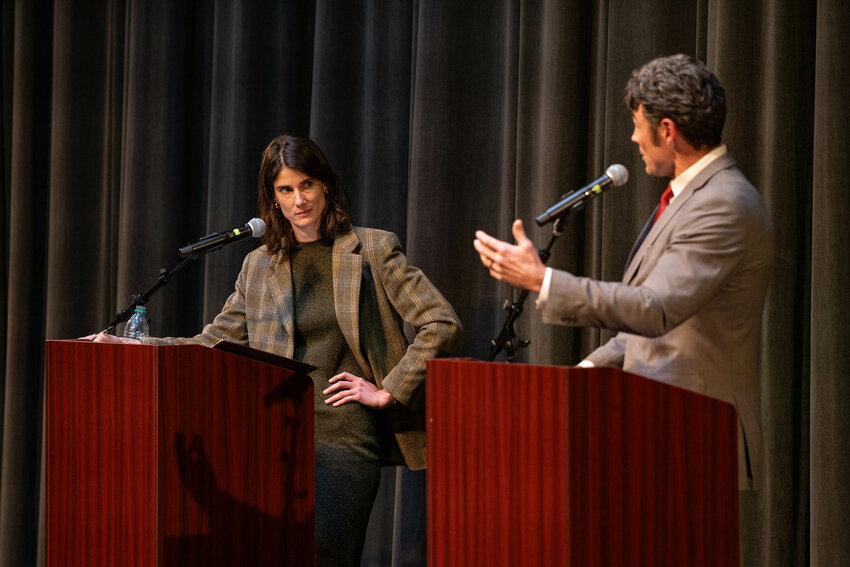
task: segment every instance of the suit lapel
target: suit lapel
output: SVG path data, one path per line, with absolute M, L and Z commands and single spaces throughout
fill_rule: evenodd
M 634 280 L 644 259 L 648 252 L 654 245 L 659 236 L 665 232 L 665 228 L 693 195 L 695 191 L 701 188 L 719 171 L 734 166 L 735 160 L 730 154 L 726 153 L 709 164 L 686 186 L 682 192 L 673 199 L 657 222 L 645 227 L 641 234 L 644 240 L 639 239 L 632 252 L 623 279 L 623 283 L 630 284 Z
M 371 368 L 362 353 L 360 337 L 360 320 L 359 303 L 361 290 L 362 272 L 362 256 L 358 254 L 361 244 L 357 235 L 353 229 L 349 234 L 337 237 L 334 243 L 332 259 L 332 267 L 334 290 L 334 304 L 337 321 L 348 344 L 357 361 L 368 377 L 372 377 Z
M 277 254 L 272 260 L 267 275 L 269 288 L 284 330 L 283 355 L 291 358 L 294 353 L 294 306 L 292 276 L 289 256 L 284 254 Z
M 658 206 L 655 207 L 644 226 L 627 259 L 626 266 L 624 273 L 624 279 L 629 272 L 629 268 L 632 264 L 638 251 L 649 233 L 653 225 L 653 220 L 655 216 Z M 638 267 L 640 262 L 635 262 L 635 269 Z

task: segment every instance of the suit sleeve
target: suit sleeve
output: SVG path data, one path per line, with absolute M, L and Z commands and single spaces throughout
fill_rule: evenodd
M 427 359 L 450 355 L 460 342 L 462 331 L 461 323 L 452 307 L 422 271 L 409 264 L 396 235 L 387 232 L 385 237 L 380 239 L 380 247 L 383 258 L 379 267 L 381 280 L 387 297 L 396 313 L 413 328 L 415 336 L 402 358 L 383 379 L 382 386 L 402 404 L 410 406 L 413 399 L 420 394 L 420 387 L 424 384 Z
M 598 281 L 557 270 L 553 272 L 549 299 L 542 308 L 543 322 L 579 326 L 594 326 L 651 337 L 660 336 L 679 325 L 701 309 L 726 284 L 745 254 L 748 244 L 746 205 L 730 199 L 708 197 L 682 212 L 676 221 L 678 225 L 655 264 L 640 285 Z

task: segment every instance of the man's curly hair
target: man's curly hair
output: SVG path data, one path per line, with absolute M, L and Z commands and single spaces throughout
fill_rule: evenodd
M 686 140 L 696 149 L 711 148 L 720 144 L 726 113 L 725 93 L 716 76 L 702 63 L 687 55 L 679 54 L 653 59 L 633 72 L 625 88 L 625 103 L 634 112 L 643 104 L 645 116 L 654 130 L 663 118 L 668 118 L 676 124 Z

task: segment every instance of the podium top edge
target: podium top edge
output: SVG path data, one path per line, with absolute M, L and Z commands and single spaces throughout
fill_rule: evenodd
M 287 369 L 297 373 L 308 374 L 317 368 L 316 366 L 272 353 L 236 343 L 222 340 L 209 347 L 195 343 L 167 345 L 129 345 L 137 347 L 166 348 L 177 348 L 189 346 L 208 348 L 247 358 L 275 366 Z M 81 343 L 122 346 L 120 343 L 96 343 L 90 340 L 72 339 L 47 339 L 44 344 L 59 343 Z
M 220 340 L 210 348 L 249 358 L 291 370 L 299 373 L 308 374 L 317 368 L 316 366 L 272 353 L 229 341 Z

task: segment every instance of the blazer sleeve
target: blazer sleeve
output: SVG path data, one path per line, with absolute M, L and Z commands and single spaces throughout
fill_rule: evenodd
M 248 337 L 245 314 L 246 298 L 245 290 L 247 273 L 249 269 L 249 256 L 247 256 L 237 279 L 234 292 L 227 299 L 220 313 L 215 317 L 213 321 L 205 326 L 202 332 L 190 338 L 173 337 L 155 338 L 150 338 L 147 343 L 164 345 L 177 344 L 201 344 L 207 346 L 211 346 L 223 340 L 248 345 Z
M 421 393 L 420 387 L 424 384 L 427 359 L 450 355 L 459 344 L 462 334 L 462 326 L 453 308 L 420 269 L 410 265 L 395 234 L 387 232 L 379 241 L 382 259 L 377 267 L 386 296 L 398 316 L 413 328 L 414 338 L 399 361 L 383 378 L 382 387 L 401 403 L 409 407 Z

